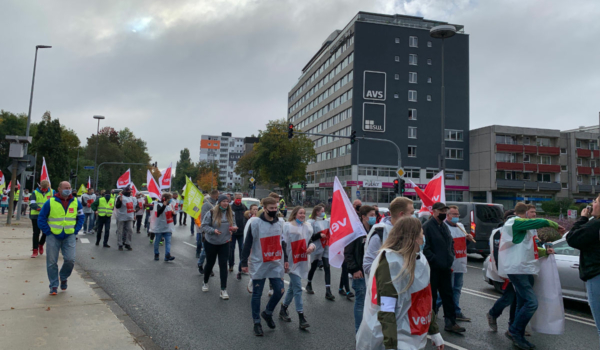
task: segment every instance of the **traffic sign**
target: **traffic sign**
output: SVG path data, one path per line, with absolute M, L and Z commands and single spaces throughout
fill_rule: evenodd
M 356 196 L 360 198 L 360 191 L 357 190 L 356 192 Z
M 252 177 L 248 180 L 252 183 L 256 182 L 254 181 L 256 180 Z
M 84 166 L 84 170 L 94 170 L 95 167 L 93 166 Z
M 406 172 L 402 169 L 404 168 L 399 168 L 396 170 L 396 174 L 400 177 L 402 177 L 405 173 Z

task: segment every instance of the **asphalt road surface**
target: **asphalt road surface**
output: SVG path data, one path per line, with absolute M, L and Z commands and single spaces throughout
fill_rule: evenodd
M 224 301 L 219 298 L 218 266 L 214 266 L 216 275 L 209 281 L 210 291 L 205 293 L 201 291 L 202 277 L 198 272 L 195 255 L 195 237 L 190 235 L 189 226 L 176 226 L 172 241 L 171 254 L 177 258 L 171 263 L 163 262 L 165 246 L 161 246 L 161 261 L 153 261 L 153 248 L 144 230 L 139 234 L 134 234 L 132 245 L 134 251 L 118 251 L 115 237 L 116 223 L 113 219 L 111 226 L 110 249 L 95 245 L 95 235 L 80 235 L 77 250 L 77 262 L 119 305 L 155 343 L 164 349 L 283 349 L 354 349 L 353 303 L 337 294 L 341 270 L 332 267 L 332 289 L 336 298 L 334 302 L 325 300 L 324 271 L 317 270 L 313 283 L 315 295 L 303 294 L 305 314 L 311 326 L 308 331 L 300 331 L 294 306 L 290 306 L 291 324 L 276 320 L 277 328 L 271 331 L 263 321 L 264 337 L 254 337 L 250 306 L 251 294 L 247 293 L 248 276 L 244 275 L 241 282 L 235 279 L 235 273 L 229 273 L 228 289 L 230 300 Z M 461 304 L 464 314 L 472 318 L 472 322 L 461 324 L 468 330 L 463 336 L 441 331 L 448 349 L 512 349 L 512 343 L 502 334 L 507 330 L 508 310 L 498 319 L 499 333 L 489 332 L 485 315 L 499 295 L 494 289 L 483 281 L 481 270 L 482 262 L 478 255 L 469 256 L 468 271 L 465 277 Z M 597 349 L 599 339 L 589 308 L 585 303 L 564 301 L 567 318 L 564 335 L 558 336 L 535 334 L 529 339 L 539 349 Z M 266 287 L 261 304 L 263 309 L 268 299 Z M 439 316 L 438 323 L 443 329 L 443 320 Z M 236 272 L 238 260 L 236 253 Z

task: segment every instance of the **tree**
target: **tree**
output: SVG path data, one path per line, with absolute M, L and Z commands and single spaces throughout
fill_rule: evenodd
M 295 135 L 292 139 L 288 139 L 288 122 L 282 119 L 269 122 L 265 131 L 259 131 L 259 142 L 254 145 L 253 151 L 255 154 L 253 164 L 256 174 L 265 181 L 273 183 L 284 189 L 284 197 L 287 202 L 291 202 L 290 192 L 292 183 L 297 182 L 304 181 L 306 174 L 306 168 L 309 162 L 316 159 L 316 154 L 314 150 L 314 143 L 304 135 Z
M 191 161 L 189 149 L 185 148 L 180 151 L 180 158 L 176 165 L 175 175 L 172 182 L 173 189 L 182 189 L 186 182 L 186 177 L 189 177 L 193 179 L 197 177 L 198 169 L 196 165 Z
M 216 174 L 209 172 L 199 175 L 196 181 L 197 184 L 200 189 L 205 192 L 209 192 L 213 189 L 219 188 L 218 187 L 218 176 L 214 176 Z
M 52 119 L 49 111 L 45 112 L 42 118 L 42 122 L 38 124 L 37 130 L 33 138 L 32 145 L 29 152 L 31 154 L 38 153 L 37 164 L 37 169 L 41 169 L 43 157 L 45 157 L 46 163 L 51 180 L 56 186 L 61 181 L 68 181 L 71 168 L 69 155 L 72 150 L 70 149 L 75 143 L 71 138 L 70 132 L 64 132 L 68 142 L 63 137 L 63 128 L 60 123 L 59 119 Z
M 210 174 L 212 173 L 213 178 L 215 178 L 217 182 L 217 186 L 214 186 L 219 189 L 223 189 L 223 184 L 220 179 L 219 176 L 219 166 L 217 161 L 201 161 L 198 163 L 197 170 L 198 168 L 197 177 L 198 178 L 202 175 L 209 173 Z
M 10 142 L 6 138 L 7 135 L 13 135 L 24 136 L 26 132 L 27 118 L 27 114 L 14 114 L 8 111 L 0 110 L 0 169 L 4 172 L 11 163 L 12 161 L 9 157 L 9 152 Z M 33 130 L 33 123 L 32 125 L 32 132 Z M 10 176 L 9 174 L 4 176 Z

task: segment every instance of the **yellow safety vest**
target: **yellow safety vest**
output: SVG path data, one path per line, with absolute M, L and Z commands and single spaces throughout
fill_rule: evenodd
M 17 189 L 15 192 L 14 201 L 18 201 L 20 194 L 20 190 Z
M 69 205 L 66 212 L 61 202 L 56 200 L 50 200 L 50 212 L 48 216 L 48 224 L 51 228 L 51 232 L 55 235 L 61 235 L 64 229 L 65 234 L 72 234 L 75 232 L 75 228 L 77 219 L 78 209 L 78 202 L 75 198 Z
M 52 189 L 49 188 L 45 195 L 37 189 L 34 191 L 36 198 L 36 203 L 39 207 L 41 209 L 47 200 L 48 200 L 53 197 L 54 194 Z M 39 215 L 40 210 L 31 210 L 30 216 L 31 215 Z
M 110 217 L 112 216 L 114 205 L 114 198 L 112 198 L 107 202 L 105 198 L 101 197 L 99 200 L 99 205 L 97 210 L 98 212 L 98 216 L 101 217 L 107 216 Z

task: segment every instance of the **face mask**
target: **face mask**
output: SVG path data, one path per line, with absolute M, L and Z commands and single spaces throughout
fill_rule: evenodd
M 270 216 L 271 218 L 275 218 L 277 215 L 277 210 L 273 211 L 265 211 L 269 217 Z
M 355 206 L 356 211 L 359 211 L 361 207 L 361 205 L 356 205 L 358 206 Z
M 238 206 L 242 204 L 242 200 L 240 199 L 235 199 L 234 204 L 238 205 Z
M 225 207 L 219 206 L 220 210 L 222 211 L 226 211 L 227 209 L 227 207 L 223 208 Z
M 298 219 L 294 220 L 296 221 L 298 225 L 302 225 L 303 223 L 304 222 Z
M 376 224 L 376 217 L 369 217 L 369 221 L 368 221 L 371 226 Z
M 62 189 L 61 193 L 63 197 L 67 197 L 71 195 L 72 191 L 70 190 L 65 190 L 67 189 L 63 190 Z
M 457 217 L 453 217 L 451 220 L 452 223 L 457 224 L 459 222 L 459 218 Z
M 441 221 L 445 220 L 447 215 L 446 213 L 441 213 L 438 215 L 438 219 Z
M 426 240 L 424 235 L 423 237 L 423 244 L 420 245 L 420 251 L 422 252 L 424 248 Z
M 325 212 L 323 212 L 319 214 L 320 219 L 321 218 L 324 218 L 325 216 Z

